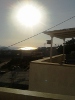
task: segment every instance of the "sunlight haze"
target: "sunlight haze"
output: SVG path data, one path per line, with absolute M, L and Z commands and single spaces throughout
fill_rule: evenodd
M 39 33 L 46 30 L 55 25 L 73 16 L 74 16 L 75 12 L 75 0 L 0 0 L 0 45 L 3 46 L 9 46 L 16 43 L 17 42 L 21 41 Z M 16 45 L 13 46 L 16 47 L 43 47 L 46 42 L 46 40 L 50 40 L 51 39 L 50 36 L 46 35 L 43 33 L 33 38 L 27 40 Z M 66 22 L 50 30 L 57 30 L 67 28 L 71 28 L 75 27 L 75 19 L 73 19 Z M 61 39 L 55 38 L 53 40 L 53 46 L 62 44 L 64 42 Z M 28 5 L 26 9 L 24 5 Z M 46 46 L 51 46 L 48 44 L 46 44 Z M 25 17 L 26 15 L 26 19 Z M 29 6 L 30 5 L 32 6 Z

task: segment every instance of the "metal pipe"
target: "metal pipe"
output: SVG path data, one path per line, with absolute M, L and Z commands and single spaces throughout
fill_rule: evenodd
M 65 61 L 65 54 L 64 56 L 65 52 L 65 37 L 63 40 L 63 61 Z
M 53 40 L 53 36 L 51 36 L 51 43 L 50 54 L 50 62 L 52 62 L 52 48 Z

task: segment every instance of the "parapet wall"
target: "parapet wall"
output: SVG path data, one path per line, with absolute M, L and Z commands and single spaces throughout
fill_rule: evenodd
M 63 95 L 55 94 L 40 92 L 32 91 L 22 90 L 16 89 L 4 88 L 0 87 L 0 100 L 75 100 L 75 96 Z
M 65 55 L 61 54 L 59 55 L 53 56 L 52 59 L 52 63 L 62 63 L 62 62 L 66 55 L 64 54 Z M 42 58 L 42 62 L 50 62 L 50 57 L 47 58 L 43 59 Z M 39 59 L 39 61 L 40 61 L 40 60 Z
M 54 63 L 55 64 L 51 63 L 43 62 L 38 62 L 34 61 L 36 62 L 31 62 L 30 67 L 29 82 L 29 90 L 36 91 L 45 92 L 58 94 L 69 95 L 74 95 L 75 97 L 75 65 L 62 65 Z

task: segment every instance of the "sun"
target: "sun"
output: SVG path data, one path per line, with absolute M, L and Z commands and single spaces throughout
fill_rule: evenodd
M 39 9 L 32 5 L 25 5 L 21 6 L 18 10 L 16 15 L 16 19 L 17 19 L 19 23 L 20 21 L 20 24 L 28 26 L 33 26 L 39 23 L 41 19 L 41 13 Z

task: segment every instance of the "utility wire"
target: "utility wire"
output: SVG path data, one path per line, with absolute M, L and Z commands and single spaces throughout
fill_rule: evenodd
M 8 46 L 4 48 L 9 48 L 10 47 L 18 44 L 27 40 L 32 38 L 45 32 L 46 31 L 47 31 L 56 27 L 74 18 L 75 18 L 75 16 L 74 16 L 70 17 L 70 18 L 63 21 L 51 27 L 50 28 L 39 33 L 30 37 L 23 40 L 15 43 L 9 46 Z

